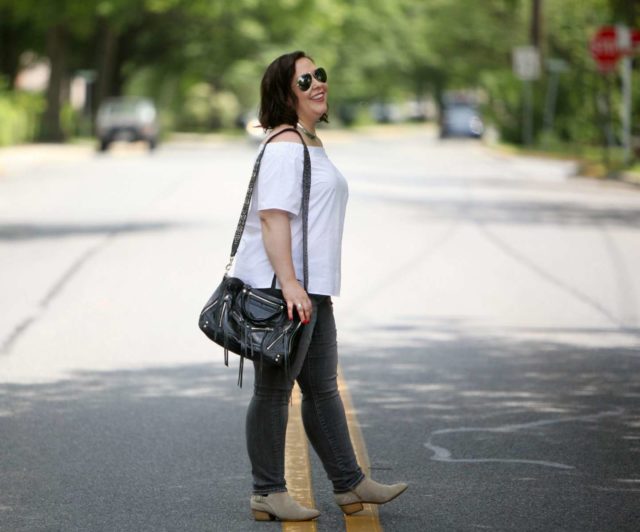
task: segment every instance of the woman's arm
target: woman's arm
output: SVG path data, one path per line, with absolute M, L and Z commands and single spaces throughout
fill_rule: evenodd
M 302 322 L 307 323 L 310 319 L 312 311 L 312 305 L 307 293 L 296 278 L 291 251 L 291 229 L 289 215 L 286 211 L 273 209 L 259 211 L 261 223 L 263 241 L 269 259 L 282 289 L 283 296 L 287 303 L 289 319 L 293 319 L 293 308 L 296 308 Z M 303 307 L 298 307 L 299 303 Z

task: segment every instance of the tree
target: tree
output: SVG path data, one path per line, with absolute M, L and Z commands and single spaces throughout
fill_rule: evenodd
M 69 43 L 74 36 L 86 38 L 93 30 L 95 1 L 78 2 L 73 0 L 56 0 L 48 2 L 40 2 L 36 0 L 0 0 L 0 9 L 9 14 L 9 18 L 13 24 L 13 28 L 29 27 L 32 32 L 30 41 L 22 41 L 21 45 L 48 57 L 50 65 L 50 76 L 46 96 L 47 103 L 40 131 L 41 139 L 47 141 L 62 141 L 64 137 L 60 121 L 60 111 L 63 94 L 63 84 L 68 74 Z M 13 50 L 13 62 L 18 57 L 23 50 Z
M 259 80 L 266 64 L 279 54 L 303 48 L 330 70 L 333 107 L 432 95 L 439 101 L 449 89 L 478 89 L 486 95 L 488 113 L 509 139 L 518 137 L 520 115 L 520 84 L 511 71 L 512 47 L 528 43 L 532 0 L 394 0 L 203 0 L 0 0 L 0 73 L 12 87 L 22 53 L 27 50 L 49 59 L 51 74 L 41 132 L 44 139 L 58 140 L 63 137 L 59 117 L 68 79 L 79 70 L 96 71 L 93 105 L 109 96 L 132 92 L 155 96 L 177 117 L 181 116 L 184 98 L 199 91 L 213 96 L 232 93 L 244 109 L 256 104 Z M 602 81 L 588 55 L 585 44 L 597 25 L 620 21 L 640 26 L 640 0 L 565 0 L 561 2 L 541 1 L 542 56 L 563 59 L 570 68 L 562 77 L 558 94 L 557 137 L 593 142 L 598 133 L 597 94 L 602 91 Z M 547 78 L 536 83 L 536 113 L 542 113 Z

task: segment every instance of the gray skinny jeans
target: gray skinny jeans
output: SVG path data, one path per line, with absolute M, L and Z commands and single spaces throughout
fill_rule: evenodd
M 289 403 L 294 381 L 298 381 L 302 394 L 302 419 L 307 436 L 320 459 L 336 493 L 349 491 L 363 479 L 364 475 L 357 462 L 350 438 L 344 409 L 337 385 L 337 348 L 336 331 L 332 302 L 329 296 L 310 295 L 314 310 L 310 322 L 304 328 L 288 378 L 283 369 L 255 362 L 254 391 L 246 416 L 246 438 L 249 457 L 252 465 L 253 494 L 264 494 L 286 491 L 286 482 L 284 477 L 285 461 L 285 436 L 288 419 Z

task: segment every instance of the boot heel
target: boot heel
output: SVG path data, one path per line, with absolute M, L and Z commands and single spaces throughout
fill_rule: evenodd
M 267 512 L 262 511 L 258 510 L 252 510 L 254 517 L 255 521 L 270 521 L 275 520 L 275 517 L 270 514 Z
M 344 514 L 349 515 L 360 511 L 363 510 L 363 504 L 359 502 L 354 503 L 342 505 L 341 504 L 341 508 Z

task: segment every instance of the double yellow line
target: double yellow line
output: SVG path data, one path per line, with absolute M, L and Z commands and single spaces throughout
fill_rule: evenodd
M 285 473 L 289 492 L 301 504 L 308 507 L 315 507 L 311 477 L 311 469 L 309 457 L 309 449 L 302 421 L 300 407 L 301 395 L 297 384 L 293 391 L 292 402 L 287 430 L 286 445 Z M 358 461 L 365 474 L 369 476 L 370 464 L 364 440 L 356 415 L 348 388 L 339 370 L 338 384 L 345 409 L 350 435 Z M 376 505 L 364 505 L 364 509 L 355 515 L 345 516 L 345 531 L 350 532 L 382 532 Z M 315 521 L 308 522 L 282 522 L 282 528 L 283 532 L 317 532 L 317 525 Z

